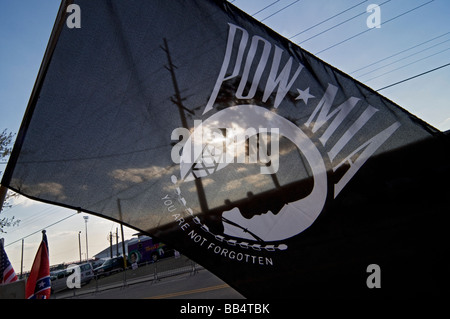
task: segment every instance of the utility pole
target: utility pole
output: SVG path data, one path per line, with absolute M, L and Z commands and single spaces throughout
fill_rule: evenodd
M 184 111 L 188 111 L 189 113 L 194 114 L 193 112 L 185 107 L 182 102 L 183 100 L 180 93 L 174 70 L 176 67 L 172 62 L 172 61 L 166 37 L 164 40 L 164 47 L 160 47 L 167 53 L 168 63 L 168 68 L 166 65 L 166 69 L 170 72 L 175 92 L 175 99 L 171 97 L 171 100 L 178 108 L 181 121 L 184 128 L 189 129 Z M 208 211 L 208 207 L 206 197 L 202 183 L 201 178 L 195 178 L 195 183 L 199 200 L 201 210 L 204 214 Z
M 78 235 L 79 249 L 79 253 L 80 263 L 82 262 L 81 249 L 81 231 L 79 231 Z
M 111 230 L 109 235 L 110 251 L 110 256 L 112 259 L 113 255 L 112 240 L 112 234 Z
M 86 262 L 88 259 L 88 239 L 87 224 L 89 217 L 90 216 L 83 216 L 83 217 L 85 221 L 85 225 L 86 239 Z
M 119 252 L 118 237 L 119 239 L 118 233 L 118 229 L 116 226 L 116 256 L 119 256 Z

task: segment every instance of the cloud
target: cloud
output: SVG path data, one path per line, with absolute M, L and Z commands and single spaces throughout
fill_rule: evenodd
M 206 187 L 213 184 L 214 182 L 214 180 L 213 179 L 208 177 L 209 178 L 202 178 L 202 183 L 203 187 Z M 195 183 L 193 186 L 188 189 L 188 191 L 192 193 L 196 193 L 197 191 L 197 187 L 196 189 Z
M 125 189 L 131 186 L 129 184 L 137 184 L 160 179 L 166 179 L 170 184 L 170 176 L 174 171 L 177 168 L 175 167 L 148 166 L 150 167 L 138 168 L 116 169 L 108 174 L 118 182 L 113 186 L 117 189 Z
M 110 174 L 113 178 L 117 180 L 122 182 L 135 183 L 140 183 L 151 180 L 155 179 L 159 179 L 164 176 L 168 176 L 173 170 L 173 168 L 168 168 L 157 166 L 149 166 L 151 167 L 137 168 L 119 169 L 113 170 Z
M 54 182 L 43 182 L 41 183 L 25 185 L 21 188 L 25 191 L 23 192 L 35 197 L 40 198 L 58 197 L 58 200 L 64 200 L 68 198 L 64 193 L 64 185 Z M 19 196 L 12 199 L 13 203 L 17 205 L 22 205 L 28 207 L 37 203 L 38 202 L 27 199 L 23 196 Z
M 47 182 L 49 183 L 40 183 L 37 185 L 38 189 L 40 189 L 42 193 L 50 194 L 51 195 L 61 197 L 61 199 L 65 199 L 67 197 L 64 195 L 63 188 L 64 188 L 62 184 L 51 182 Z
M 241 188 L 248 189 L 258 189 L 263 188 L 271 184 L 271 180 L 267 175 L 255 174 L 256 175 L 251 175 L 238 179 L 232 180 L 228 182 L 227 183 L 223 189 L 223 191 L 230 192 L 237 189 L 243 189 Z

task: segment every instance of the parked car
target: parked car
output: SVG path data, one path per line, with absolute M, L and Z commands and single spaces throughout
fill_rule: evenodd
M 115 272 L 121 271 L 124 270 L 124 260 L 122 256 L 118 257 L 111 258 L 107 260 L 100 266 L 94 269 L 94 273 L 98 276 L 106 276 Z
M 62 270 L 55 271 L 50 274 L 52 292 L 56 292 L 61 291 L 67 289 L 67 280 L 70 275 L 73 274 L 73 269 L 64 269 Z M 94 276 L 94 271 L 91 263 L 85 263 L 77 265 L 80 271 L 80 281 L 81 285 L 89 283 Z
M 92 261 L 91 262 L 92 265 L 94 270 L 100 266 L 108 259 L 110 258 L 102 258 L 100 259 L 96 259 Z
M 68 275 L 67 271 L 64 268 L 63 270 L 53 271 L 50 273 L 51 287 L 51 292 L 53 293 L 64 290 L 68 288 L 66 283 Z
M 94 276 L 94 271 L 93 267 L 91 263 L 85 263 L 79 265 L 81 273 L 81 285 L 89 283 Z

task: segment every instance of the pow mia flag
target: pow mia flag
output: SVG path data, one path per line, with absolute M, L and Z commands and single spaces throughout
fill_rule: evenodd
M 247 297 L 360 298 L 383 297 L 390 298 L 441 295 L 447 288 L 443 280 L 447 270 L 448 242 L 447 234 L 449 194 L 449 143 L 445 135 L 372 90 L 293 44 L 225 1 L 97 1 L 79 0 L 73 2 L 82 9 L 82 28 L 69 29 L 65 24 L 67 2 L 63 2 L 13 153 L 1 184 L 30 198 L 83 211 L 118 221 L 156 237 L 204 266 Z M 379 289 L 368 288 L 368 265 L 377 264 L 381 272 Z

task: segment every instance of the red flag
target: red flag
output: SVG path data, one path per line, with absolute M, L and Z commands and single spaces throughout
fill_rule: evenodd
M 25 297 L 28 299 L 49 299 L 51 291 L 50 270 L 49 263 L 48 246 L 46 234 L 44 230 L 43 232 L 43 238 L 33 263 L 31 271 L 26 284 Z

